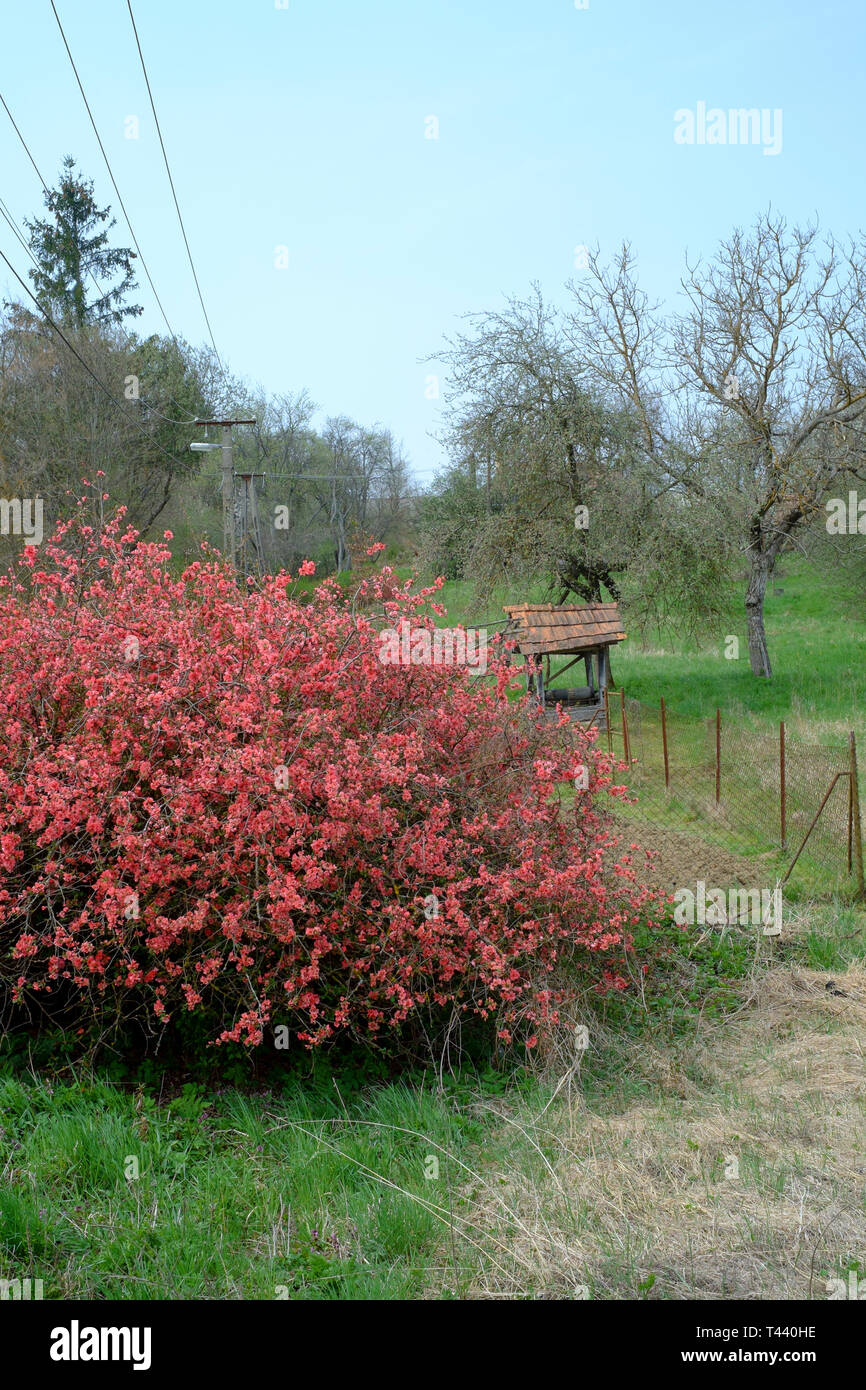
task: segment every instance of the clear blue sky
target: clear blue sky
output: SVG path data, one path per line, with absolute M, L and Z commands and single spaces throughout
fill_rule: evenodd
M 866 9 L 861 0 L 691 0 L 591 0 L 583 11 L 567 0 L 292 0 L 281 10 L 271 0 L 133 0 L 136 19 L 190 241 L 219 350 L 234 370 L 273 391 L 307 387 L 323 411 L 389 425 L 404 442 L 417 477 L 426 483 L 442 459 L 433 431 L 439 405 L 425 396 L 425 379 L 437 366 L 423 363 L 466 311 L 496 307 L 535 280 L 555 300 L 574 271 L 574 246 L 599 242 L 606 253 L 627 237 L 638 251 L 644 284 L 654 297 L 674 299 L 684 251 L 706 253 L 737 224 L 748 223 L 770 203 L 793 220 L 819 216 L 823 226 L 841 235 L 863 227 L 864 36 Z M 159 151 L 124 0 L 55 0 L 138 239 L 174 329 L 194 342 L 205 332 Z M 50 184 L 67 152 L 77 157 L 103 205 L 115 199 L 47 0 L 4 1 L 0 87 Z M 782 109 L 782 150 L 767 156 L 760 145 L 675 144 L 674 112 L 707 107 Z M 18 221 L 42 209 L 37 178 L 0 108 L 0 193 Z M 147 285 L 139 276 L 144 332 L 164 327 Z M 2 222 L 0 244 L 23 275 L 29 261 Z M 124 139 L 124 120 L 140 117 L 140 139 Z M 275 247 L 289 247 L 289 269 L 275 268 Z M 439 139 L 425 139 L 427 117 L 438 118 Z M 116 242 L 130 244 L 119 215 Z M 4 266 L 0 289 L 13 292 Z

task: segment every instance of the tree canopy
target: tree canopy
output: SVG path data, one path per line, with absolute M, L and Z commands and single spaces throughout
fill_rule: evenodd
M 108 208 L 100 209 L 95 201 L 92 181 L 86 180 L 76 168 L 75 160 L 68 155 L 64 160 L 57 187 L 46 191 L 43 197 L 49 218 L 24 221 L 30 235 L 30 247 L 37 264 L 29 273 L 37 297 L 44 308 L 59 321 L 81 328 L 88 324 L 115 325 L 142 313 L 142 306 L 124 302 L 137 287 L 132 264 L 136 254 L 132 249 L 109 246 L 109 233 L 116 223 Z M 114 285 L 109 282 L 119 275 L 121 280 Z

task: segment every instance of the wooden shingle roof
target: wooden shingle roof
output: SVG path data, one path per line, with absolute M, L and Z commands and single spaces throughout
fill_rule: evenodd
M 625 639 L 617 604 L 612 602 L 559 606 L 549 604 L 524 604 L 505 606 L 509 618 L 504 637 L 516 642 L 518 651 L 525 655 L 534 655 L 578 652 L 619 642 Z

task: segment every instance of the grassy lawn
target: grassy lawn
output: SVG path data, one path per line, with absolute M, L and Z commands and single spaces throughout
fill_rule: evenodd
M 247 1091 L 187 1083 L 170 1100 L 151 1085 L 127 1089 L 95 1076 L 53 1081 L 18 1071 L 0 1079 L 0 1150 L 4 1179 L 0 1195 L 0 1278 L 42 1278 L 45 1298 L 146 1299 L 399 1299 L 415 1297 L 432 1284 L 458 1292 L 461 1277 L 451 1242 L 442 1243 L 442 1229 L 457 1230 L 462 1248 L 472 1231 L 453 1213 L 466 1177 L 466 1156 L 491 1125 L 476 1113 L 476 1102 L 492 1089 L 481 1081 L 432 1085 L 380 1084 L 342 1096 L 335 1077 L 329 1089 L 297 1081 L 284 1090 Z
M 699 647 L 686 642 L 672 629 L 642 641 L 631 637 L 611 651 L 614 680 L 633 698 L 657 706 L 661 695 L 673 712 L 692 717 L 711 717 L 718 706 L 729 718 L 761 729 L 774 729 L 785 718 L 793 736 L 816 742 L 843 742 L 851 728 L 862 735 L 866 747 L 866 625 L 863 620 L 863 595 L 837 575 L 823 573 L 799 557 L 788 557 L 768 590 L 765 611 L 769 650 L 775 673 L 770 681 L 752 676 L 748 661 L 742 583 L 730 586 L 727 617 L 717 634 Z M 443 622 L 499 623 L 505 602 L 546 602 L 543 586 L 525 586 L 498 593 L 482 604 L 467 581 L 447 581 L 441 594 L 449 615 Z M 725 638 L 730 634 L 739 637 L 739 659 L 725 659 Z M 553 674 L 563 663 L 552 662 Z
M 622 643 L 615 655 L 615 678 L 636 698 L 656 705 L 661 694 L 670 706 L 683 715 L 708 716 L 719 706 L 727 716 L 755 726 L 776 727 L 783 718 L 794 735 L 813 742 L 838 742 L 853 728 L 866 739 L 866 627 L 863 622 L 863 595 L 798 558 L 788 558 L 767 593 L 765 619 L 774 674 L 770 681 L 754 677 L 750 671 L 740 588 L 732 605 L 731 625 L 721 627 L 714 643 L 699 650 L 685 647 L 669 637 L 657 646 Z M 727 634 L 739 636 L 739 660 L 729 660 L 723 656 Z

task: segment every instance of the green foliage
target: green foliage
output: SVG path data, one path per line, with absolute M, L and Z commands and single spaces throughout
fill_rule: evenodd
M 420 500 L 418 520 L 419 528 L 424 541 L 424 563 L 431 571 L 450 580 L 460 580 L 471 577 L 471 562 L 475 532 L 484 517 L 487 501 L 483 493 L 466 477 L 455 471 Z M 501 506 L 496 506 L 497 515 L 501 510 Z
M 725 715 L 777 730 L 779 719 L 810 719 L 816 723 L 815 741 L 828 741 L 827 725 L 838 724 L 837 740 L 850 728 L 866 730 L 861 713 L 866 706 L 866 667 L 862 659 L 861 620 L 863 595 L 843 574 L 824 572 L 806 560 L 791 555 L 775 578 L 766 601 L 766 627 L 775 655 L 775 671 L 771 680 L 756 680 L 750 671 L 746 649 L 745 615 L 734 583 L 719 595 L 724 610 L 723 619 L 707 629 L 700 644 L 684 638 L 675 615 L 655 636 L 652 650 L 646 650 L 634 639 L 616 648 L 612 656 L 617 679 L 634 698 L 657 705 L 662 694 L 669 708 L 683 715 L 708 717 L 719 706 Z M 727 661 L 723 655 L 727 633 L 739 636 L 740 659 Z
M 0 1158 L 6 1178 L 0 1193 L 0 1278 L 35 1272 L 45 1281 L 45 1297 L 370 1299 L 418 1297 L 429 1283 L 448 1221 L 449 1195 L 464 1181 L 460 1163 L 482 1139 L 491 1120 L 476 1109 L 488 1089 L 470 1077 L 453 1079 L 442 1092 L 391 1084 L 357 1087 L 343 1074 L 329 1085 L 292 1083 L 282 1095 L 185 1084 L 173 1091 L 119 1088 L 87 1075 L 67 1083 L 12 1076 L 0 1082 Z M 438 1160 L 438 1175 L 431 1179 L 430 1155 Z
M 113 218 L 101 232 L 97 230 L 110 216 L 109 209 L 98 209 L 93 194 L 93 184 L 76 171 L 74 158 L 66 157 L 57 187 L 46 192 L 43 199 L 52 219 L 25 221 L 30 237 L 30 247 L 37 262 L 37 268 L 29 272 L 37 297 L 46 308 L 63 322 L 81 328 L 88 324 L 120 324 L 124 318 L 141 315 L 142 307 L 122 302 L 137 287 L 132 264 L 136 253 L 129 249 L 111 248 L 108 243 L 108 231 L 116 224 Z M 106 287 L 105 283 L 118 274 L 122 277 L 118 285 Z M 96 294 L 92 299 L 89 280 L 94 283 Z

